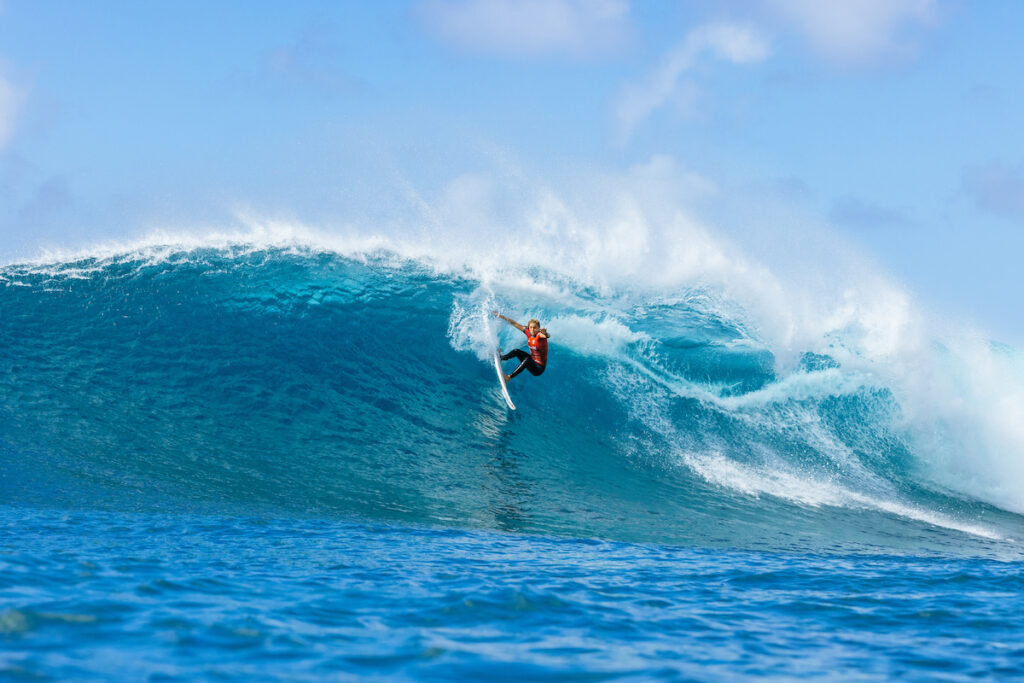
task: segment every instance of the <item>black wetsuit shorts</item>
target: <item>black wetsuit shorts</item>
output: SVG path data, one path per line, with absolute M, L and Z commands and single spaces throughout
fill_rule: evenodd
M 519 374 L 525 369 L 535 376 L 541 375 L 545 371 L 545 366 L 538 363 L 526 352 L 520 349 L 515 349 L 501 356 L 501 360 L 505 361 L 515 357 L 521 361 L 520 365 L 510 374 L 510 378 Z

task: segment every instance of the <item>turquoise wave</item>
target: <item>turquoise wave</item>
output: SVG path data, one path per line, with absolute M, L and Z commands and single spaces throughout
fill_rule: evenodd
M 5 504 L 110 510 L 306 516 L 670 543 L 774 549 L 866 546 L 899 551 L 986 552 L 1019 536 L 1021 517 L 941 481 L 894 387 L 817 349 L 806 349 L 787 369 L 740 309 L 714 288 L 697 286 L 656 294 L 596 287 L 537 269 L 512 282 L 447 271 L 385 251 L 354 256 L 307 248 L 247 248 L 239 246 L 126 253 L 45 264 L 7 266 L 0 271 L 0 485 Z M 523 338 L 486 315 L 494 307 L 518 319 L 540 318 L 552 334 L 549 369 L 541 378 L 519 377 L 509 386 L 520 409 L 510 414 L 500 397 L 487 353 L 498 342 L 508 349 Z

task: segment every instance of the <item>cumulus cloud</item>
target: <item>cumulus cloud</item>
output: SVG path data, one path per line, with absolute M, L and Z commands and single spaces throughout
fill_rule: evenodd
M 629 4 L 627 0 L 421 0 L 416 6 L 415 11 L 425 28 L 440 39 L 464 51 L 510 57 L 537 57 L 555 54 L 585 57 L 613 51 L 625 43 L 629 33 Z
M 964 172 L 963 183 L 965 189 L 979 208 L 989 212 L 1017 222 L 1024 222 L 1024 165 L 1013 166 L 1002 162 L 993 162 L 985 165 L 969 168 Z
M 694 29 L 678 44 L 667 53 L 656 67 L 641 81 L 627 85 L 616 103 L 616 113 L 622 138 L 627 139 L 644 119 L 670 101 L 686 95 L 686 84 L 682 83 L 682 75 L 691 68 L 703 55 L 708 54 L 718 59 L 736 64 L 752 64 L 766 59 L 770 51 L 768 42 L 762 34 L 751 26 L 722 23 L 702 25 Z
M 850 64 L 869 63 L 888 58 L 906 56 L 914 51 L 914 31 L 934 25 L 937 18 L 937 0 L 844 0 L 837 2 L 822 0 L 765 0 L 767 6 L 774 15 L 785 23 L 793 24 L 815 51 L 833 61 Z

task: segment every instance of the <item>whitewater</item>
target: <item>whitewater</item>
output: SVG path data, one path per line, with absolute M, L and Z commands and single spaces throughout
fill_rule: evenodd
M 113 664 L 121 677 L 453 680 L 811 678 L 967 678 L 1023 675 L 1020 563 L 1024 528 L 1024 367 L 1018 350 L 928 312 L 899 284 L 857 259 L 827 257 L 794 269 L 679 216 L 660 232 L 627 218 L 583 225 L 552 200 L 531 224 L 499 238 L 492 232 L 331 233 L 270 222 L 238 231 L 160 232 L 141 240 L 48 254 L 0 267 L 0 672 L 9 675 L 98 680 Z M 549 369 L 509 384 L 518 412 L 506 409 L 489 363 L 492 348 L 522 345 L 522 335 L 488 315 L 495 308 L 520 321 L 538 317 L 551 334 Z

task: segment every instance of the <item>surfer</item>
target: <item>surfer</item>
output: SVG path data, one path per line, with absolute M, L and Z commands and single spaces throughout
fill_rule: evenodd
M 526 334 L 530 351 L 529 354 L 520 349 L 514 349 L 508 353 L 501 356 L 501 360 L 505 361 L 514 357 L 521 361 L 519 366 L 510 374 L 503 375 L 506 382 L 520 373 L 525 369 L 535 376 L 541 375 L 546 367 L 549 336 L 546 329 L 541 327 L 539 320 L 531 319 L 525 327 L 513 320 L 492 310 L 492 315 L 502 319 Z

